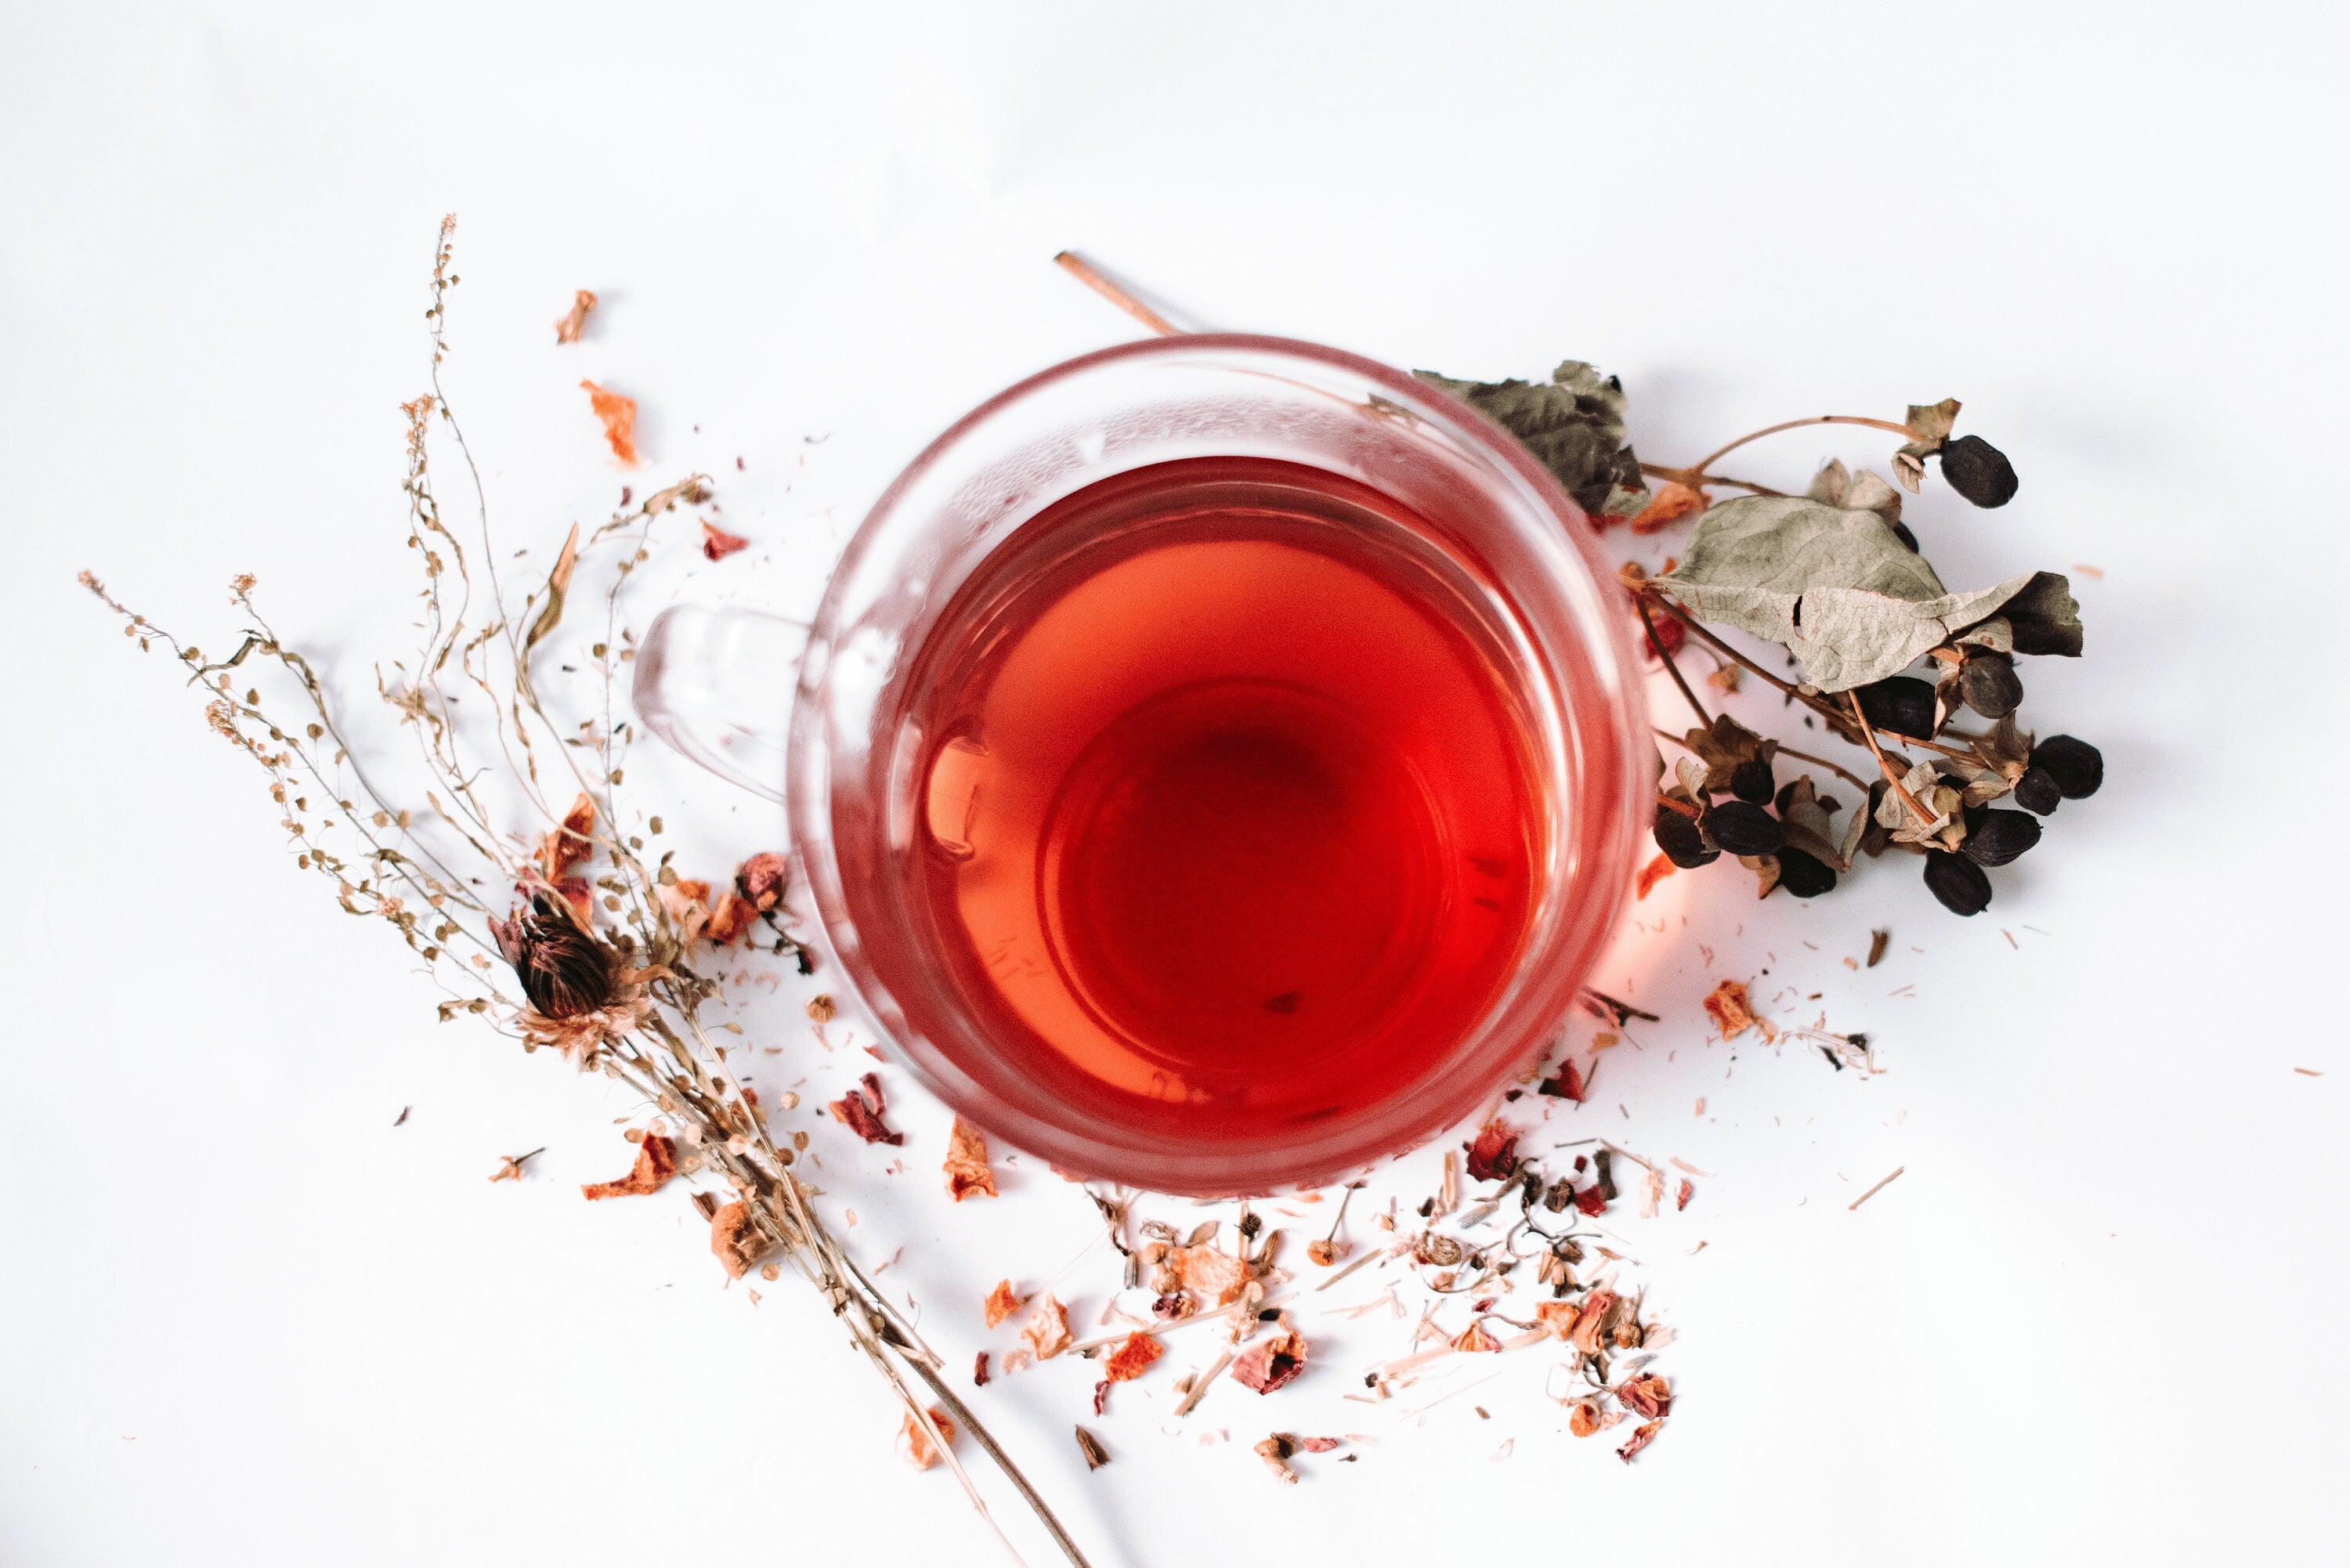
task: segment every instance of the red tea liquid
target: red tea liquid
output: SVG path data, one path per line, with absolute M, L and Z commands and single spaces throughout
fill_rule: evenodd
M 1444 550 L 1430 522 L 1344 478 L 1267 459 L 1211 459 L 1166 463 L 1099 483 L 1042 513 L 985 563 L 928 639 L 907 685 L 915 732 L 916 920 L 950 967 L 971 1021 L 1008 1059 L 957 1064 L 1003 1087 L 1010 1075 L 1080 1108 L 1110 1133 L 1257 1143 L 1396 1096 L 1436 1068 L 1490 1006 L 1525 940 L 1548 814 L 1491 596 Z

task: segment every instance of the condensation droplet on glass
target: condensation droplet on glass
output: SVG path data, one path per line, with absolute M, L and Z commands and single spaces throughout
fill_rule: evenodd
M 931 763 L 925 789 L 925 819 L 931 843 L 953 860 L 964 862 L 975 855 L 974 832 L 979 810 L 982 783 L 989 759 L 985 748 L 971 736 L 957 736 L 940 747 Z

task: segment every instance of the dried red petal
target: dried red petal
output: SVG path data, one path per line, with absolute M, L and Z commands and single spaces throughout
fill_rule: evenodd
M 1693 1184 L 1685 1178 L 1679 1180 L 1676 1199 L 1676 1208 L 1677 1211 L 1687 1208 L 1693 1196 Z
M 647 1134 L 639 1145 L 636 1158 L 629 1174 L 618 1179 L 582 1187 L 583 1196 L 591 1200 L 631 1195 L 649 1195 L 656 1191 L 677 1173 L 674 1140 L 659 1134 Z
M 755 910 L 763 913 L 778 906 L 785 889 L 788 878 L 788 867 L 784 856 L 775 852 L 761 852 L 743 861 L 736 872 L 736 888 Z
M 1130 1334 L 1105 1361 L 1104 1369 L 1107 1382 L 1122 1382 L 1137 1377 L 1164 1354 L 1164 1348 L 1153 1335 L 1139 1331 Z
M 1000 1281 L 983 1303 L 983 1314 L 986 1326 L 993 1328 L 1020 1308 L 1024 1299 L 1014 1293 L 1008 1280 Z
M 1538 1093 L 1545 1096 L 1566 1098 L 1576 1103 L 1582 1103 L 1586 1096 L 1586 1084 L 1573 1059 L 1563 1059 L 1555 1075 L 1538 1086 Z
M 702 551 L 709 560 L 717 561 L 747 547 L 750 542 L 747 538 L 719 529 L 705 520 L 701 524 L 702 532 Z
M 903 1135 L 889 1128 L 881 1122 L 878 1106 L 868 1102 L 860 1090 L 852 1088 L 841 1099 L 829 1103 L 827 1109 L 836 1119 L 848 1127 L 866 1142 L 903 1145 Z M 873 1076 L 868 1074 L 867 1080 L 870 1084 Z
M 1096 1382 L 1093 1396 L 1093 1411 L 1097 1416 L 1105 1416 L 1107 1412 L 1107 1401 L 1112 1383 L 1108 1378 Z
M 1506 1179 L 1516 1169 L 1517 1162 L 1513 1150 L 1519 1134 L 1498 1121 L 1486 1123 L 1469 1149 L 1467 1170 L 1472 1179 L 1482 1181 Z
M 1638 1428 L 1630 1439 L 1617 1449 L 1618 1458 L 1627 1463 L 1652 1441 L 1663 1424 L 1662 1419 L 1652 1419 Z
M 1331 1451 L 1340 1446 L 1340 1439 L 1329 1437 L 1303 1437 L 1297 1439 L 1298 1449 L 1305 1452 L 1318 1453 Z
M 974 1366 L 973 1384 L 977 1386 L 985 1386 L 990 1381 L 989 1353 L 985 1351 L 977 1352 Z
M 1230 1375 L 1242 1385 L 1262 1394 L 1268 1394 L 1294 1381 L 1302 1372 L 1308 1357 L 1308 1344 L 1293 1329 L 1284 1329 L 1243 1352 L 1232 1363 Z
M 899 1450 L 917 1469 L 927 1469 L 939 1459 L 938 1451 L 910 1409 L 903 1417 L 899 1437 Z M 955 1424 L 934 1406 L 926 1412 L 943 1442 L 951 1447 L 956 1437 Z
M 616 457 L 624 464 L 634 465 L 639 460 L 632 435 L 638 407 L 634 400 L 608 390 L 590 380 L 584 379 L 578 384 L 590 394 L 592 410 L 601 422 L 608 443 Z
M 1644 1417 L 1658 1418 L 1669 1415 L 1672 1400 L 1669 1385 L 1660 1375 L 1628 1379 L 1616 1390 L 1617 1397 L 1627 1407 Z
M 543 839 L 535 857 L 547 882 L 560 884 L 573 867 L 588 858 L 593 850 L 592 835 L 597 815 L 593 798 L 583 791 L 567 811 L 561 824 Z
M 1605 1189 L 1595 1184 L 1574 1192 L 1574 1204 L 1579 1212 L 1586 1216 L 1596 1216 L 1606 1210 L 1607 1200 Z
M 1642 868 L 1638 877 L 1636 899 L 1644 899 L 1662 879 L 1674 874 L 1677 868 L 1669 856 L 1659 853 Z
M 988 1150 L 983 1134 L 959 1116 L 953 1119 L 943 1167 L 951 1197 L 958 1202 L 973 1194 L 993 1197 L 999 1195 L 988 1159 Z

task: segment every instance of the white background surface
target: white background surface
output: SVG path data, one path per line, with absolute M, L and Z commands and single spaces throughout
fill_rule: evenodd
M 1669 882 L 1609 971 L 1664 1014 L 1583 1108 L 1627 1143 L 1716 1171 L 1688 1214 L 1623 1229 L 1668 1321 L 1679 1409 L 1636 1466 L 1565 1437 L 1525 1366 L 1408 1425 L 1337 1401 L 1403 1324 L 1266 1403 L 1228 1388 L 1193 1416 L 1233 1442 L 1162 1436 L 1166 1394 L 1136 1385 L 1101 1427 L 1118 1462 L 1088 1477 L 1067 1442 L 1090 1369 L 1055 1366 L 982 1396 L 1104 1567 L 1232 1559 L 1862 1563 L 2336 1562 L 2344 1529 L 2343 1094 L 2336 625 L 2297 597 L 2340 574 L 2342 22 L 2331 7 L 1224 5 L 884 8 L 56 6 L 6 8 L 0 155 L 0 454 L 13 504 L 4 597 L 16 704 L 1 794 L 13 872 L 0 927 L 14 968 L 0 1197 L 0 1559 L 11 1564 L 639 1563 L 693 1552 L 889 1565 L 992 1560 L 951 1483 L 888 1456 L 895 1414 L 826 1321 L 787 1287 L 724 1293 L 683 1199 L 587 1206 L 574 1188 L 625 1165 L 606 1087 L 430 1018 L 430 998 L 379 930 L 342 920 L 288 864 L 256 781 L 71 584 L 79 566 L 208 645 L 225 632 L 224 578 L 244 568 L 355 690 L 400 616 L 399 402 L 421 388 L 422 280 L 440 213 L 462 213 L 452 385 L 510 541 L 545 549 L 617 486 L 574 384 L 594 374 L 641 399 L 647 478 L 705 466 L 757 549 L 700 574 L 691 591 L 800 606 L 887 475 L 955 413 L 1016 376 L 1130 330 L 1046 264 L 1076 244 L 1211 324 L 1277 330 L 1466 376 L 1538 375 L 1570 353 L 1622 373 L 1642 454 L 1676 462 L 1770 419 L 1958 397 L 2024 476 L 2013 505 L 1981 514 L 1934 487 L 1909 516 L 1954 586 L 2081 562 L 2090 658 L 2028 667 L 2028 718 L 2101 742 L 2111 770 L 1971 923 L 1946 918 L 1894 859 L 1825 901 L 1756 907 L 1723 872 Z M 1051 1277 L 1095 1231 L 1076 1191 L 1014 1167 L 1001 1204 L 951 1210 L 932 1186 L 941 1112 L 909 1106 L 908 1176 L 836 1159 L 834 1190 L 953 1360 L 968 1361 L 987 1282 Z M 1702 1048 L 1695 999 L 1722 973 L 1794 988 L 1879 1043 L 1885 1075 L 1864 1083 L 1803 1054 Z M 1361 1460 L 1275 1489 L 1244 1449 L 1272 1426 L 1376 1432 Z M 780 836 L 779 813 L 695 785 L 712 869 Z M 835 1093 L 847 1065 L 807 1043 L 792 989 L 752 1019 L 791 1047 L 762 1075 Z M 1792 436 L 1753 452 L 1749 472 L 1794 485 L 1828 452 L 1883 463 L 1885 443 Z M 546 326 L 578 286 L 605 296 L 589 342 L 556 351 Z M 1063 1282 L 1090 1322 L 1107 1268 L 1098 1251 Z M 545 1144 L 528 1182 L 485 1186 L 497 1155 Z M 1896 932 L 1884 969 L 1846 972 L 1873 923 Z

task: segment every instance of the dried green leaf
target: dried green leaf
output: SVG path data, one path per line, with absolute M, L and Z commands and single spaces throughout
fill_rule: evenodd
M 1732 626 L 1786 646 L 1801 660 L 1806 680 L 1823 691 L 1841 691 L 1897 674 L 1934 647 L 2002 612 L 2016 628 L 2019 650 L 2078 653 L 2082 640 L 2076 608 L 2062 575 L 2027 572 L 1983 591 L 1950 594 L 1923 558 L 1902 544 L 1877 512 L 1836 506 L 1806 497 L 1750 495 L 1714 506 L 1700 518 L 1682 561 L 1653 584 L 1702 620 Z M 2034 648 L 2023 648 L 2022 626 L 2032 625 Z
M 1636 455 L 1626 441 L 1624 425 L 1625 397 L 1619 382 L 1583 362 L 1568 360 L 1556 367 L 1548 384 L 1512 379 L 1488 384 L 1457 379 L 1425 370 L 1414 372 L 1419 380 L 1457 397 L 1516 436 L 1586 511 L 1594 515 L 1631 516 L 1647 504 L 1648 494 Z

